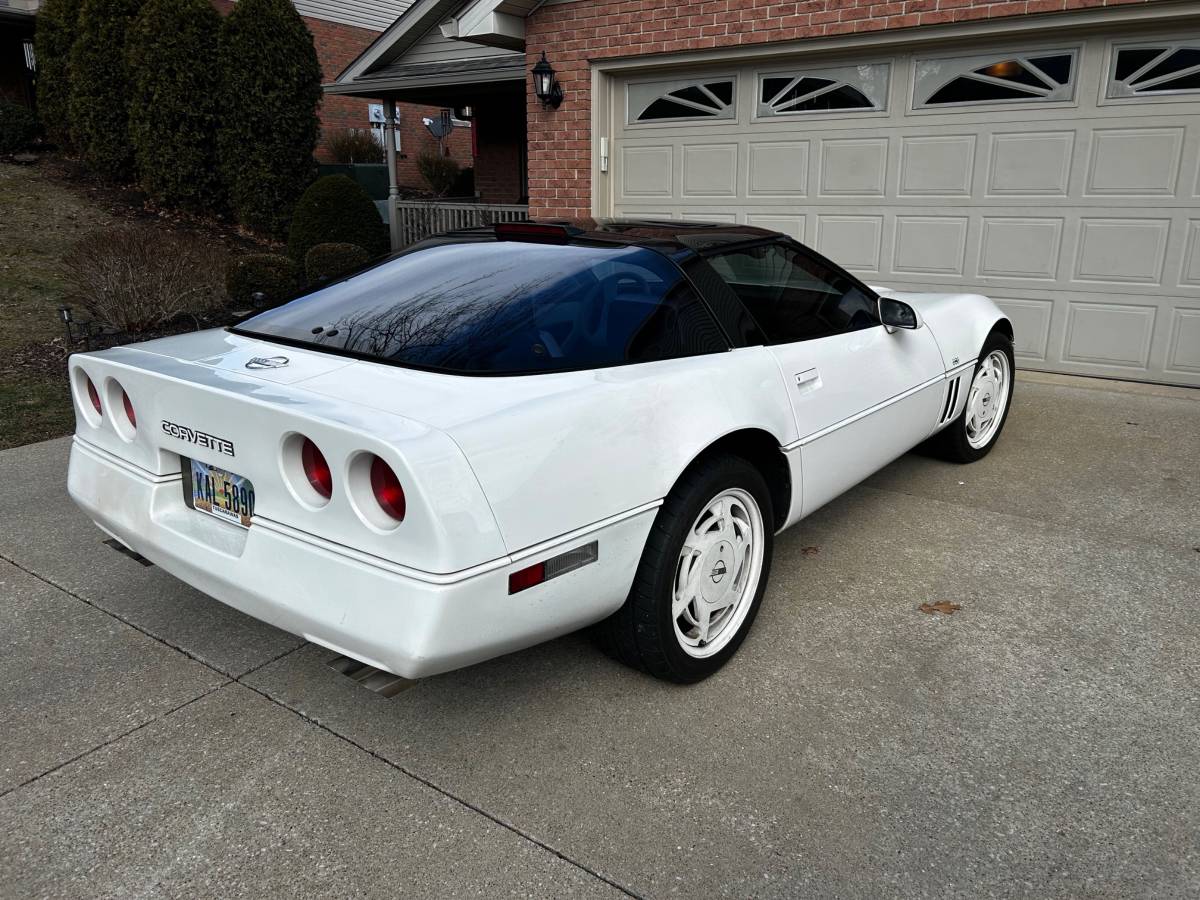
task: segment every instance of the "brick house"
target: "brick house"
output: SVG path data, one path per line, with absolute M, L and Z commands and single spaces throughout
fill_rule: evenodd
M 325 80 L 330 81 L 381 36 L 381 32 L 407 9 L 412 0 L 295 0 L 294 4 L 312 35 Z M 439 119 L 443 107 L 433 104 L 406 104 L 400 105 L 397 123 L 400 147 L 397 160 L 398 185 L 420 191 L 427 188 L 415 166 L 420 153 L 437 151 L 438 142 L 425 124 L 425 119 Z M 369 99 L 332 95 L 325 96 L 320 113 L 322 132 L 316 155 L 320 161 L 329 162 L 328 143 L 330 136 L 340 130 L 370 128 Z M 460 123 L 443 142 L 444 151 L 462 166 L 473 166 L 473 138 L 470 123 Z M 225 14 L 232 8 L 233 0 L 214 0 L 214 5 Z
M 1018 359 L 1025 368 L 1200 386 L 1200 3 L 1169 0 L 418 0 L 327 88 L 338 96 L 378 97 L 473 108 L 478 186 L 483 200 L 512 203 L 527 192 L 530 215 L 561 218 L 627 216 L 758 224 L 792 234 L 877 284 L 920 290 L 978 291 L 994 297 L 1016 324 Z M 545 106 L 534 96 L 530 71 L 544 51 L 562 90 L 562 104 Z

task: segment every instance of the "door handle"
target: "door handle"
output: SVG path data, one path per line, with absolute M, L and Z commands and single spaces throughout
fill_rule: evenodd
M 797 387 L 800 393 L 807 393 L 819 389 L 822 384 L 817 368 L 812 368 L 796 374 L 796 381 Z

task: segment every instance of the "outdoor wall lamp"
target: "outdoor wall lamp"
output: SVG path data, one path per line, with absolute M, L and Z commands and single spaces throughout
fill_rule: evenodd
M 532 69 L 535 95 L 544 108 L 556 108 L 561 104 L 564 95 L 561 85 L 555 80 L 555 71 L 548 61 L 544 50 L 540 60 Z

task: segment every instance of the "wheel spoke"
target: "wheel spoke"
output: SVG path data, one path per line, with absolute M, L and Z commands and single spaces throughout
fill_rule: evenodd
M 711 611 L 707 603 L 697 602 L 694 607 L 696 615 L 697 631 L 697 639 L 701 645 L 707 642 L 709 638 L 709 631 Z

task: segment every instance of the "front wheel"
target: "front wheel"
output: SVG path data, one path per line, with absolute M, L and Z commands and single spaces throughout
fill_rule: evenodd
M 731 455 L 703 461 L 683 476 L 664 503 L 651 530 L 628 600 L 619 611 L 596 627 L 602 648 L 619 660 L 665 680 L 688 684 L 701 680 L 716 672 L 736 651 L 748 631 L 760 605 L 768 577 L 773 549 L 773 512 L 770 493 L 760 472 L 746 460 Z
M 1005 424 L 1011 403 L 1014 381 L 1014 358 L 1012 342 L 1003 333 L 993 332 L 984 343 L 968 392 L 965 408 L 961 415 L 934 438 L 934 448 L 942 457 L 955 462 L 966 463 L 973 462 L 987 455 L 995 444 Z

